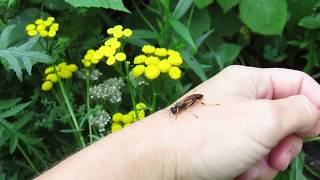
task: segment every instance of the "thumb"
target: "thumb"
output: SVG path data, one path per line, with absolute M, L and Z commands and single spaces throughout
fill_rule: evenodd
M 301 95 L 297 95 L 295 96 L 289 96 L 291 97 L 275 100 L 259 100 L 254 102 L 253 108 L 257 110 L 256 113 L 257 119 L 263 120 L 256 123 L 254 128 L 257 128 L 258 134 L 266 140 L 265 142 L 273 147 L 282 139 L 291 134 L 296 133 L 304 133 L 311 129 L 316 123 L 319 118 L 319 113 L 317 109 L 305 96 Z

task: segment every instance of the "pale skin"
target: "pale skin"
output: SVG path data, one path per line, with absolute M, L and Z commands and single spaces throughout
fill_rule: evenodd
M 169 116 L 168 108 L 157 112 L 142 120 L 116 133 L 109 135 L 90 146 L 71 156 L 43 174 L 36 179 L 108 179 L 112 180 L 139 179 L 157 180 L 168 179 L 190 179 L 194 180 L 211 179 L 221 180 L 226 179 L 249 180 L 258 179 L 272 179 L 280 171 L 286 169 L 290 161 L 301 151 L 303 138 L 319 135 L 320 131 L 320 85 L 309 76 L 302 72 L 285 69 L 262 69 L 239 66 L 232 66 L 227 68 L 214 77 L 203 83 L 184 96 L 180 100 L 190 94 L 199 93 L 204 95 L 202 101 L 204 105 L 196 103 L 190 107 L 190 111 L 180 111 L 176 119 Z M 196 114 L 198 118 L 192 114 Z

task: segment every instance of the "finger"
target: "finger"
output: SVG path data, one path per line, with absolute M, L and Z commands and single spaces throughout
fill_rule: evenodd
M 251 67 L 239 66 L 230 66 L 223 71 L 222 71 L 220 76 L 223 76 L 224 84 L 228 87 L 237 87 L 235 91 L 229 92 L 241 96 L 245 97 L 249 97 L 252 99 L 279 99 L 284 98 L 295 95 L 303 95 L 307 97 L 313 103 L 320 108 L 320 85 L 312 78 L 304 72 L 294 70 L 277 68 L 268 68 L 264 69 Z M 230 81 L 230 83 L 225 83 L 226 80 Z M 223 89 L 228 92 L 229 90 Z
M 253 123 L 247 123 L 251 129 L 252 130 L 247 132 L 255 133 L 250 135 L 261 141 L 260 143 L 269 149 L 275 147 L 282 139 L 291 134 L 298 133 L 306 133 L 312 130 L 316 123 L 319 118 L 319 114 L 315 107 L 306 97 L 301 95 L 292 96 L 291 97 L 277 100 L 258 100 L 250 102 L 249 107 L 244 108 L 254 109 L 252 118 L 248 119 Z M 252 131 L 253 127 L 256 131 Z
M 269 157 L 269 163 L 271 167 L 279 171 L 282 171 L 286 169 L 290 163 L 290 161 L 300 153 L 302 149 L 303 142 L 302 138 L 299 137 L 295 135 L 289 135 L 289 136 L 283 139 L 276 147 L 272 149 L 270 154 Z
M 268 180 L 272 179 L 277 175 L 278 171 L 269 166 L 267 159 L 266 157 L 259 162 L 247 171 L 234 179 L 237 180 Z

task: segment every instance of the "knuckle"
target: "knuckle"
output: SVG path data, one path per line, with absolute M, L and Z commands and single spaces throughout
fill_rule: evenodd
M 316 113 L 316 108 L 314 106 L 309 100 L 306 96 L 302 95 L 299 95 L 295 96 L 289 97 L 292 98 L 293 102 L 294 105 L 299 112 L 300 113 L 302 114 L 304 118 L 303 120 L 306 121 L 311 122 L 317 119 L 316 117 L 317 111 Z

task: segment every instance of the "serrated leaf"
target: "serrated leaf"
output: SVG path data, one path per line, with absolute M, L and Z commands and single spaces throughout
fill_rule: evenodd
M 75 7 L 84 7 L 91 8 L 89 7 L 101 8 L 117 10 L 126 12 L 130 12 L 129 11 L 124 5 L 122 1 L 123 0 L 66 0 L 64 1 Z
M 224 12 L 227 12 L 228 11 L 235 6 L 241 1 L 239 0 L 217 0 L 217 1 L 222 8 Z
M 3 49 L 8 47 L 10 43 L 11 37 L 12 32 L 16 26 L 14 25 L 9 25 L 11 26 L 7 26 L 2 32 L 0 38 L 0 49 Z
M 38 40 L 38 37 L 33 37 L 35 38 L 30 38 L 27 42 L 17 47 L 12 47 L 5 49 L 0 49 L 0 57 L 8 63 L 10 68 L 14 70 L 19 80 L 22 81 L 22 69 L 26 69 L 29 74 L 31 74 L 32 65 L 37 62 L 46 63 L 50 63 L 50 61 L 51 57 L 41 52 L 31 50 L 35 45 Z
M 196 46 L 189 31 L 184 24 L 183 24 L 179 21 L 175 19 L 171 19 L 170 18 L 169 23 L 175 32 L 184 40 L 193 48 L 196 49 Z
M 198 61 L 187 53 L 183 52 L 182 51 L 182 55 L 185 62 L 188 67 L 193 70 L 198 77 L 203 81 L 207 80 L 208 78 Z
M 280 35 L 284 29 L 287 19 L 288 19 L 287 4 L 285 0 L 240 0 L 240 16 L 243 22 L 254 32 L 259 33 L 265 35 Z
M 0 110 L 6 109 L 11 107 L 15 105 L 22 100 L 20 99 L 22 98 L 16 98 L 12 99 L 0 100 Z
M 307 16 L 303 18 L 299 21 L 298 25 L 304 27 L 308 29 L 316 29 L 320 28 L 320 16 L 319 14 L 316 16 Z
M 25 103 L 19 104 L 13 107 L 12 107 L 5 111 L 1 112 L 0 113 L 0 118 L 4 118 L 2 119 L 12 116 L 14 116 L 20 112 L 24 109 L 31 104 L 31 102 L 27 102 Z
M 226 43 L 214 48 L 214 56 L 218 62 L 222 63 L 224 66 L 225 67 L 231 65 L 240 52 L 241 48 L 241 46 L 234 44 L 228 44 Z
M 185 14 L 192 4 L 193 1 L 191 0 L 179 0 L 179 2 L 178 2 L 172 15 L 173 18 L 178 19 L 179 19 Z
M 193 0 L 197 7 L 200 8 L 200 9 L 208 6 L 214 2 L 214 0 Z
M 18 142 L 18 139 L 19 141 L 18 137 L 14 136 L 13 136 L 10 141 L 9 146 L 9 150 L 11 155 L 15 150 L 17 146 Z

